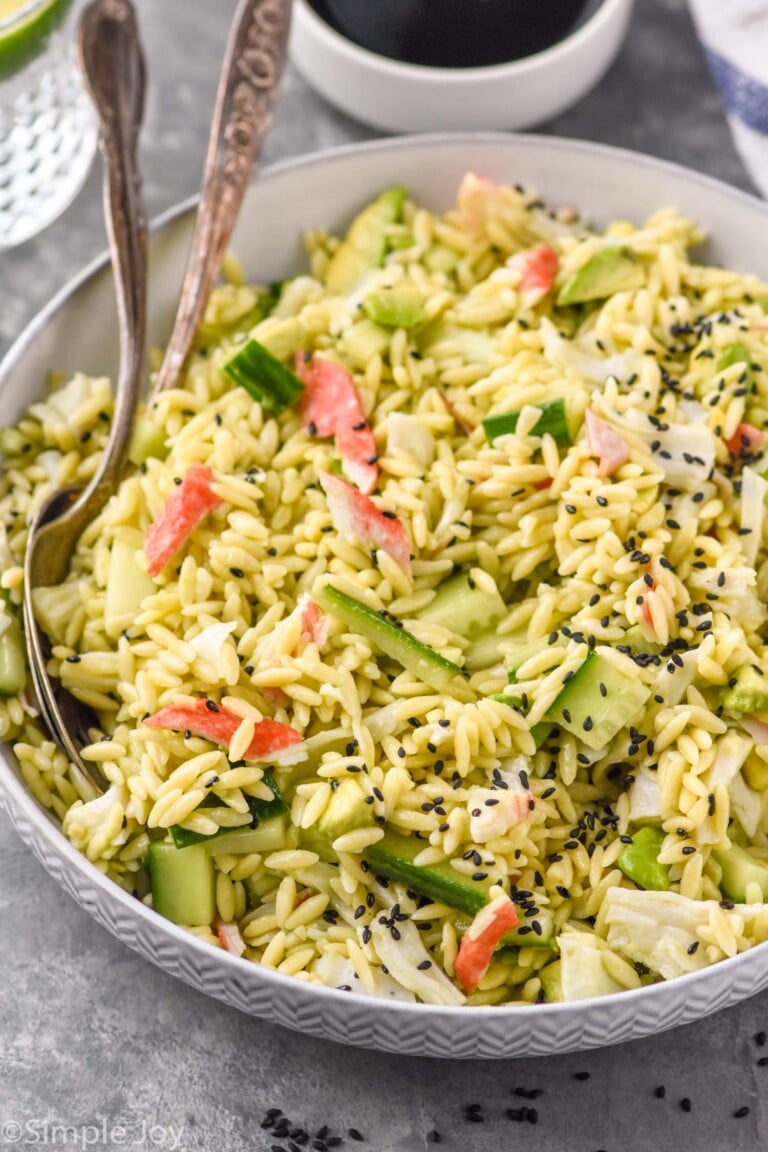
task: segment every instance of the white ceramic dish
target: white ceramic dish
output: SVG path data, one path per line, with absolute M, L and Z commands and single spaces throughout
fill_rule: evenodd
M 578 101 L 599 81 L 617 54 L 627 30 L 634 0 L 595 0 L 573 33 L 546 51 L 509 63 L 478 68 L 435 68 L 402 63 L 360 48 L 330 27 L 304 0 L 296 0 L 290 46 L 293 62 L 317 91 L 342 111 L 377 128 L 397 132 L 411 131 L 522 129 L 544 122 Z
M 674 981 L 595 1000 L 521 1008 L 446 1008 L 377 1000 L 312 985 L 259 967 L 202 943 L 123 892 L 74 849 L 25 788 L 10 750 L 0 747 L 0 799 L 23 840 L 62 887 L 99 922 L 141 955 L 194 987 L 248 1013 L 316 1035 L 359 1046 L 444 1057 L 503 1057 L 554 1053 L 606 1045 L 668 1029 L 726 1007 L 768 986 L 768 945 L 762 945 L 731 960 Z M 341 229 L 357 208 L 395 178 L 433 208 L 447 208 L 466 169 L 535 187 L 554 204 L 573 203 L 598 222 L 615 217 L 639 218 L 668 203 L 695 217 L 713 236 L 706 258 L 768 277 L 768 206 L 725 185 L 662 162 L 605 147 L 549 138 L 483 135 L 405 138 L 338 150 L 275 167 L 250 189 L 233 245 L 253 278 L 267 280 L 285 275 L 301 265 L 300 231 L 309 225 Z M 114 371 L 116 336 L 110 275 L 103 257 L 57 295 L 21 336 L 0 367 L 0 423 L 8 423 L 30 401 L 52 367 L 97 373 Z M 167 339 L 192 227 L 190 205 L 186 203 L 160 221 L 151 245 L 150 341 L 157 345 Z

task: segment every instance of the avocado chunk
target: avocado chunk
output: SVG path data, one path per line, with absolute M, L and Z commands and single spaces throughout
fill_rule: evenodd
M 406 190 L 401 186 L 393 186 L 382 191 L 377 198 L 355 217 L 345 238 L 331 257 L 326 272 L 326 285 L 331 293 L 344 294 L 352 290 L 369 271 L 383 265 L 387 249 L 387 228 L 401 219 Z
M 750 665 L 743 667 L 737 672 L 733 682 L 723 691 L 721 699 L 724 707 L 729 710 L 742 713 L 763 712 L 768 711 L 768 677 L 754 666 Z
M 7 609 L 5 630 L 0 635 L 0 695 L 8 696 L 17 694 L 24 688 L 26 681 L 26 662 L 24 642 L 20 625 L 15 616 Z
M 618 866 L 625 875 L 641 888 L 649 890 L 666 891 L 670 888 L 669 866 L 659 863 L 658 857 L 665 835 L 662 829 L 654 826 L 645 826 L 633 834 L 632 843 L 625 845 L 617 860 Z
M 341 779 L 337 789 L 332 793 L 329 801 L 317 825 L 317 831 L 331 842 L 346 833 L 359 828 L 374 825 L 374 819 L 371 806 L 366 803 L 366 794 L 361 785 L 354 778 Z
M 474 917 L 488 902 L 489 880 L 477 881 L 451 867 L 449 861 L 423 866 L 414 863 L 414 858 L 429 845 L 427 841 L 387 831 L 382 839 L 367 848 L 365 853 L 367 861 L 376 874 L 403 884 L 417 893 L 465 912 Z
M 202 846 L 196 845 L 180 849 L 167 842 L 150 843 L 148 854 L 148 864 L 154 908 L 158 913 L 177 924 L 194 927 L 210 925 L 215 917 L 215 886 L 214 867 L 210 856 Z
M 351 360 L 355 366 L 364 369 L 378 355 L 382 355 L 390 344 L 391 334 L 384 328 L 366 317 L 357 321 L 344 330 L 340 338 L 340 348 Z
M 168 448 L 165 428 L 146 414 L 139 414 L 135 419 L 128 450 L 128 459 L 138 468 L 150 458 L 165 459 L 168 453 Z
M 439 585 L 433 600 L 415 615 L 421 620 L 442 626 L 467 639 L 472 639 L 486 633 L 498 623 L 506 613 L 506 606 L 495 585 L 492 589 L 484 587 L 489 577 L 483 573 L 474 574 L 472 570 L 453 576 Z
M 362 302 L 362 308 L 365 314 L 376 323 L 390 327 L 401 328 L 412 328 L 421 323 L 424 317 L 424 296 L 420 289 L 415 285 L 405 283 L 391 287 L 382 287 L 367 294 Z
M 599 751 L 609 744 L 622 728 L 631 723 L 637 718 L 651 692 L 649 687 L 625 674 L 607 656 L 591 652 L 569 681 L 565 685 L 545 715 L 545 719 L 566 729 L 594 751 Z
M 377 612 L 359 601 L 326 584 L 317 591 L 315 599 L 319 607 L 343 622 L 349 628 L 368 639 L 372 645 L 399 663 L 414 675 L 440 692 L 445 690 L 456 676 L 462 675 L 459 667 L 419 640 L 394 620 Z
M 724 851 L 713 850 L 713 856 L 720 867 L 722 872 L 720 887 L 726 897 L 739 903 L 747 903 L 746 889 L 749 884 L 757 884 L 761 890 L 763 901 L 768 901 L 768 860 L 759 860 L 743 848 L 733 843 L 730 848 Z
M 289 317 L 282 319 L 269 316 L 251 331 L 251 338 L 259 344 L 278 361 L 293 360 L 296 354 L 303 348 L 306 337 L 306 332 L 298 317 Z
M 632 250 L 625 247 L 605 247 L 596 252 L 583 266 L 570 275 L 559 292 L 556 304 L 564 306 L 604 299 L 618 292 L 636 290 L 644 286 L 645 280 L 643 268 Z

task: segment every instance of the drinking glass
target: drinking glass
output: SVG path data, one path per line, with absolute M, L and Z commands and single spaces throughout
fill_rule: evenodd
M 90 167 L 97 140 L 96 122 L 75 60 L 76 24 L 85 0 L 0 0 L 0 250 L 11 248 L 38 233 L 62 212 L 81 188 Z

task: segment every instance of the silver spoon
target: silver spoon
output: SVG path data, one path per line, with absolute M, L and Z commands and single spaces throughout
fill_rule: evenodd
M 197 220 L 183 285 L 176 321 L 163 364 L 147 401 L 150 406 L 161 391 L 175 384 L 182 370 L 236 220 L 250 176 L 269 127 L 286 56 L 292 0 L 241 0 L 233 23 L 222 68 Z M 75 739 L 85 744 L 93 717 L 88 708 L 58 686 L 55 693 L 46 669 L 44 644 L 33 615 L 30 592 L 37 584 L 61 582 L 67 573 L 71 554 L 82 530 L 115 490 L 128 440 L 131 420 L 138 398 L 134 391 L 116 436 L 111 463 L 80 498 L 76 490 L 65 490 L 52 496 L 32 525 L 26 561 L 24 615 L 28 655 L 34 684 L 45 722 L 72 762 L 100 792 L 105 784 L 97 769 L 82 762 Z M 91 490 L 102 489 L 97 479 L 104 479 L 103 498 L 58 534 L 59 520 L 79 512 Z M 104 10 L 127 7 L 121 0 L 103 0 Z M 105 460 L 113 443 L 111 437 L 105 452 Z M 112 431 L 119 419 L 116 409 Z
M 232 232 L 246 188 L 268 132 L 284 66 L 291 18 L 292 0 L 241 0 L 235 15 L 224 58 L 206 160 L 199 208 L 175 323 L 162 364 L 148 398 L 147 407 L 151 407 L 160 392 L 175 385 L 183 369 Z
M 81 66 L 100 121 L 100 143 L 105 165 L 104 203 L 117 300 L 120 363 L 113 416 L 107 441 L 97 472 L 84 490 L 73 486 L 57 491 L 44 503 L 30 527 L 24 564 L 25 586 L 23 612 L 27 651 L 33 684 L 43 719 L 63 751 L 92 785 L 103 791 L 104 783 L 96 768 L 82 761 L 75 739 L 87 742 L 87 729 L 93 722 L 92 711 L 50 680 L 46 667 L 47 645 L 33 612 L 32 590 L 39 585 L 56 585 L 65 579 L 77 540 L 117 488 L 141 386 L 146 313 L 146 231 L 136 150 L 144 103 L 145 69 L 134 8 L 129 0 L 94 0 L 82 15 L 78 44 Z

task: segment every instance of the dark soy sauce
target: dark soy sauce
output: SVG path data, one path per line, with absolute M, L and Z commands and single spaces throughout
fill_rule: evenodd
M 314 11 L 337 31 L 362 47 L 381 55 L 408 63 L 438 67 L 472 67 L 492 65 L 529 56 L 555 44 L 570 32 L 586 6 L 587 0 L 308 0 Z

